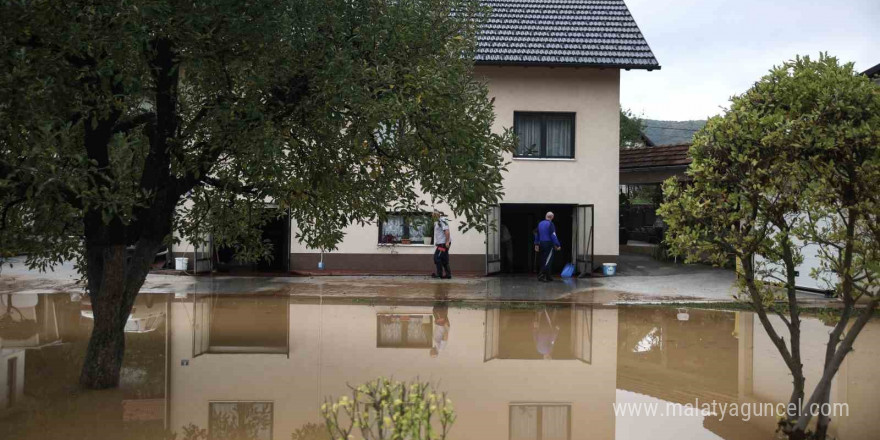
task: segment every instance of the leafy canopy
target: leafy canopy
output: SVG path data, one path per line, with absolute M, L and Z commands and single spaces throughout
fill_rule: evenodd
M 486 11 L 474 0 L 308 0 L 293 2 L 219 0 L 205 3 L 168 0 L 126 0 L 111 2 L 33 0 L 0 4 L 0 193 L 0 248 L 5 252 L 28 252 L 30 264 L 41 266 L 83 254 L 84 247 L 167 242 L 175 229 L 196 243 L 211 232 L 217 244 L 239 243 L 242 255 L 256 257 L 266 252 L 255 229 L 276 214 L 263 208 L 268 201 L 290 210 L 305 244 L 331 250 L 341 239 L 344 226 L 380 218 L 388 207 L 413 206 L 423 192 L 436 202 L 445 202 L 472 227 L 482 227 L 484 208 L 501 196 L 502 152 L 512 149 L 512 134 L 492 134 L 493 108 L 485 86 L 472 75 L 475 33 Z

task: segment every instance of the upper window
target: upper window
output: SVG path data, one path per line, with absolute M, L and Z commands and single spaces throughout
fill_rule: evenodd
M 520 157 L 549 158 L 574 158 L 575 113 L 541 112 L 514 112 L 514 130 L 519 139 L 515 156 Z

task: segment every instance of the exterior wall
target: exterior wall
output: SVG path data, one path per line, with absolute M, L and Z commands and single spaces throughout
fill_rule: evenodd
M 619 69 L 518 67 L 495 67 L 481 66 L 476 69 L 476 75 L 488 82 L 490 97 L 495 99 L 496 118 L 494 128 L 497 133 L 513 125 L 514 111 L 557 112 L 575 112 L 575 157 L 571 159 L 521 159 L 506 157 L 511 163 L 504 177 L 504 203 L 594 204 L 595 238 L 595 262 L 614 261 L 619 253 L 617 234 L 618 227 L 619 105 Z M 431 272 L 433 247 L 424 245 L 399 245 L 391 247 L 378 245 L 378 225 L 371 224 L 363 226 L 351 226 L 345 232 L 345 238 L 336 251 L 324 253 L 325 270 L 346 270 L 383 272 L 406 271 Z M 457 230 L 458 219 L 450 217 L 452 232 L 451 266 L 453 271 L 480 272 L 485 270 L 485 235 L 473 231 L 465 233 Z M 320 250 L 309 249 L 292 238 L 291 247 L 291 270 L 315 270 L 320 257 Z M 440 206 L 441 211 L 451 212 L 448 208 Z

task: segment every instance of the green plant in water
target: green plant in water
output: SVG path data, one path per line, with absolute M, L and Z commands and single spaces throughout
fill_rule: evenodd
M 379 378 L 352 389 L 352 397 L 343 396 L 336 402 L 329 400 L 320 407 L 331 439 L 354 439 L 358 432 L 364 440 L 383 439 L 406 440 L 433 440 L 446 438 L 456 417 L 451 401 L 447 399 L 445 393 L 437 393 L 430 384 L 421 382 L 406 383 L 383 378 Z

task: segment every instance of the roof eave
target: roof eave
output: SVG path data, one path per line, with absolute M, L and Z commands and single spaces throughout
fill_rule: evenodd
M 660 65 L 634 65 L 612 64 L 584 63 L 543 62 L 499 61 L 483 61 L 477 60 L 474 65 L 489 66 L 510 66 L 533 67 L 566 67 L 589 68 L 609 68 L 631 70 L 645 70 L 649 71 L 662 69 Z

